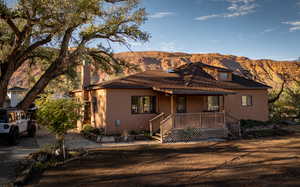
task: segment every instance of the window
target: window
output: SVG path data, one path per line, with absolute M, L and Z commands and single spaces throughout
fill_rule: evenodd
M 219 96 L 208 96 L 208 111 L 218 111 L 219 109 Z
M 91 117 L 91 102 L 87 102 L 87 100 L 84 104 L 84 111 L 83 120 L 86 121 L 90 121 Z
M 156 105 L 156 97 L 154 96 L 132 96 L 131 106 L 131 110 L 133 114 L 140 114 L 155 113 Z
M 98 112 L 98 104 L 97 97 L 93 97 L 92 99 L 93 107 L 93 111 L 94 113 Z
M 186 97 L 184 96 L 181 96 L 177 97 L 177 110 L 176 108 L 177 112 L 178 113 L 185 113 L 186 111 Z
M 220 72 L 219 75 L 220 80 L 228 80 L 229 78 L 229 77 L 228 73 L 224 72 Z
M 242 106 L 252 106 L 252 96 L 242 96 Z

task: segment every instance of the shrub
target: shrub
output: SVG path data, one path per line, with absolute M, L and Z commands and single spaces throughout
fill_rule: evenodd
M 262 126 L 266 126 L 271 124 L 270 122 L 266 122 L 254 120 L 241 120 L 240 122 L 241 128 L 250 128 Z
M 104 129 L 102 128 L 97 128 L 93 127 L 90 125 L 84 125 L 83 129 L 82 129 L 81 133 L 85 134 L 89 134 L 92 133 L 98 135 L 104 135 Z
M 76 128 L 76 123 L 81 117 L 79 112 L 82 106 L 81 104 L 72 99 L 66 98 L 55 98 L 51 96 L 42 97 L 36 101 L 37 107 L 38 105 L 37 118 L 38 124 L 46 127 L 51 133 L 55 134 L 59 146 L 65 158 L 65 151 L 64 138 L 68 131 L 69 130 Z

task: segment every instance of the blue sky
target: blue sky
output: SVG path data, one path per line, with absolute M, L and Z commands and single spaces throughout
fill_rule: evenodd
M 145 43 L 134 42 L 130 41 L 132 51 L 160 51 L 198 53 L 213 53 L 230 54 L 240 56 L 244 56 L 255 59 L 293 60 L 300 57 L 300 0 L 141 0 L 141 7 L 145 7 L 148 14 L 148 19 L 142 27 L 142 29 L 150 33 L 151 37 L 149 42 Z M 112 45 L 115 52 L 119 52 L 128 51 L 128 48 L 120 45 Z M 6 0 L 9 5 L 16 0 Z
M 149 50 L 162 51 L 176 51 L 192 53 L 214 53 L 231 54 L 241 56 L 245 56 L 254 59 L 260 59 L 291 60 L 300 57 L 300 0 L 141 0 L 141 6 L 146 8 L 149 18 L 147 22 L 142 26 L 143 30 L 150 32 L 151 36 L 150 41 L 144 44 L 135 42 L 131 42 L 131 49 L 134 51 L 145 51 Z M 128 51 L 126 47 L 114 46 L 115 52 Z

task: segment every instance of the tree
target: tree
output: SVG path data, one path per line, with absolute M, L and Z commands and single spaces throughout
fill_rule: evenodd
M 295 80 L 293 84 L 294 85 L 288 86 L 290 87 L 285 88 L 279 99 L 272 103 L 270 103 L 270 115 L 272 120 L 277 121 L 285 119 L 289 119 L 290 120 L 292 119 L 298 122 L 300 122 L 300 81 Z
M 81 117 L 80 112 L 79 112 L 83 105 L 69 98 L 61 98 L 57 99 L 49 96 L 47 97 L 43 97 L 37 100 L 38 109 L 37 114 L 37 118 L 38 124 L 44 126 L 51 132 L 56 135 L 56 138 L 59 146 L 63 153 L 65 153 L 64 138 L 68 131 L 69 130 L 76 128 L 76 123 Z
M 129 46 L 130 40 L 137 41 L 147 41 L 149 37 L 148 33 L 144 32 L 139 29 L 146 19 L 146 14 L 144 9 L 138 7 L 138 0 L 18 0 L 15 8 L 8 8 L 5 4 L 3 0 L 0 0 L 0 107 L 3 105 L 9 82 L 13 74 L 25 63 L 32 60 L 38 63 L 42 62 L 46 62 L 47 67 L 44 72 L 32 87 L 23 100 L 17 107 L 25 109 L 33 102 L 37 95 L 41 93 L 50 81 L 62 75 L 73 72 L 75 66 L 79 65 L 81 60 L 96 61 L 101 68 L 108 72 L 112 73 L 126 67 L 130 67 L 129 64 L 114 58 L 111 44 L 116 43 Z M 97 42 L 97 47 L 89 48 L 91 42 L 94 47 Z

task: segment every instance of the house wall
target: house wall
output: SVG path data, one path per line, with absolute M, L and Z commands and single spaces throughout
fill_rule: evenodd
M 267 90 L 233 90 L 238 93 L 234 95 L 229 95 L 225 97 L 225 111 L 234 117 L 238 119 L 250 119 L 254 120 L 267 121 L 268 119 L 269 114 L 268 107 L 268 95 Z M 251 95 L 252 97 L 252 106 L 242 106 L 242 96 L 244 95 Z
M 122 133 L 125 131 L 129 131 L 133 130 L 137 131 L 144 130 L 149 130 L 149 120 L 156 116 L 158 114 L 131 114 L 131 96 L 157 96 L 157 93 L 149 89 L 107 89 L 106 121 L 106 129 L 108 134 L 117 133 Z M 116 123 L 116 120 L 119 120 L 120 123 L 119 127 Z
M 207 96 L 187 96 L 187 112 L 190 113 L 197 113 L 201 112 L 205 110 L 207 110 Z
M 83 103 L 84 99 L 83 101 L 83 91 L 77 91 L 79 92 L 75 92 L 74 91 L 73 96 L 78 102 Z M 76 126 L 77 124 L 77 129 L 80 130 L 82 129 L 83 125 L 83 124 L 82 120 L 78 120 Z
M 91 117 L 92 125 L 96 127 L 105 127 L 107 134 L 122 133 L 126 130 L 128 132 L 132 130 L 138 131 L 143 130 L 149 130 L 149 120 L 156 116 L 158 114 L 163 112 L 167 114 L 171 114 L 171 97 L 148 89 L 98 89 L 100 90 L 91 91 L 91 97 L 97 97 L 98 103 L 98 110 L 95 114 L 92 110 Z M 268 120 L 268 103 L 267 90 L 234 90 L 238 94 L 225 96 L 225 111 L 234 117 L 240 119 L 247 119 L 260 120 L 264 121 Z M 157 114 L 131 114 L 131 96 L 157 96 Z M 201 112 L 207 110 L 207 96 L 187 96 L 187 112 L 192 113 Z M 241 105 L 242 95 L 251 95 L 253 99 L 253 106 L 245 107 Z M 174 106 L 174 111 L 176 111 L 176 96 L 174 96 L 175 105 Z M 91 98 L 91 108 L 93 111 L 93 103 Z M 119 120 L 120 124 L 118 127 L 117 120 Z
M 206 96 L 186 96 L 187 98 L 187 104 L 186 102 L 187 112 L 190 113 L 194 113 L 201 112 L 205 110 L 207 110 L 207 101 Z M 171 96 L 167 96 L 163 94 L 159 94 L 159 101 L 158 99 L 159 104 L 159 108 L 158 112 L 160 113 L 164 112 L 166 114 L 170 114 L 171 112 Z M 176 111 L 176 100 L 177 95 L 173 96 L 174 102 L 174 107 L 173 111 L 177 112 Z
M 100 128 L 105 128 L 106 126 L 107 108 L 107 90 L 105 89 L 97 89 L 99 90 L 94 90 L 90 91 L 90 95 L 91 109 L 91 124 L 93 127 Z M 92 99 L 95 98 L 96 98 L 96 100 Z

